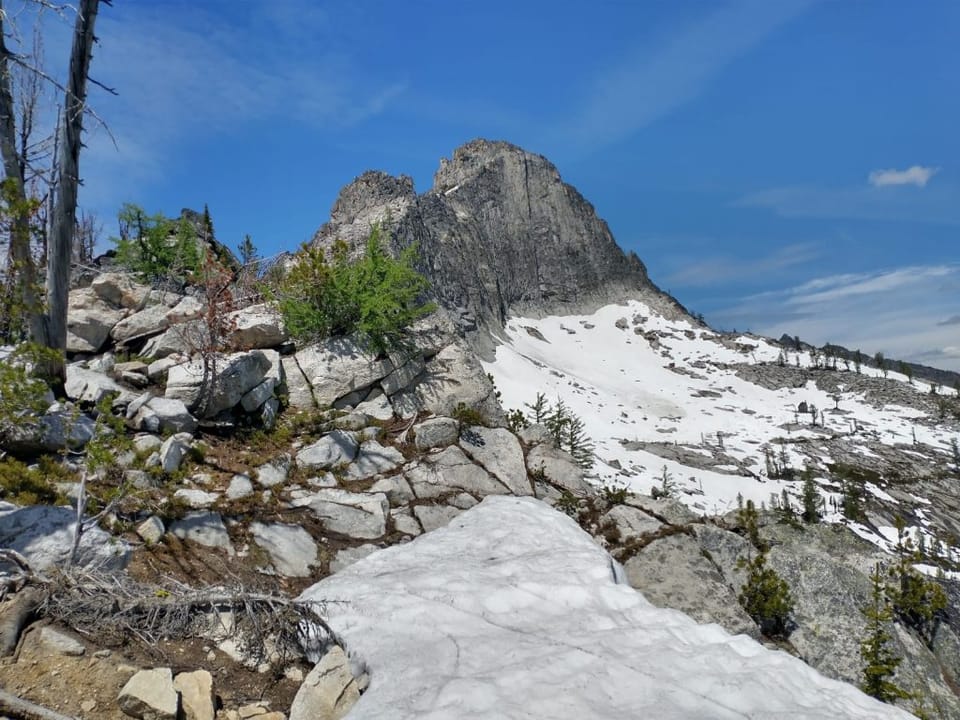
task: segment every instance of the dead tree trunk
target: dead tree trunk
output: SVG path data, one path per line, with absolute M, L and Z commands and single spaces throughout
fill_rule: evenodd
M 76 211 L 79 180 L 79 159 L 88 74 L 95 39 L 94 26 L 100 0 L 81 0 L 74 31 L 60 145 L 60 155 L 57 161 L 56 199 L 51 226 L 47 267 L 46 290 L 47 309 L 42 344 L 61 353 L 58 367 L 52 368 L 50 374 L 54 383 L 61 386 L 65 380 L 65 355 L 67 327 L 67 308 L 73 238 L 76 226 Z
M 4 186 L 5 199 L 11 212 L 11 222 L 7 272 L 17 279 L 12 289 L 16 296 L 16 301 L 27 316 L 30 337 L 39 338 L 44 326 L 37 286 L 36 269 L 31 252 L 30 207 L 26 194 L 25 161 L 18 151 L 18 136 L 16 118 L 16 108 L 12 86 L 14 59 L 5 42 L 5 10 L 0 0 L 0 147 L 5 175 Z

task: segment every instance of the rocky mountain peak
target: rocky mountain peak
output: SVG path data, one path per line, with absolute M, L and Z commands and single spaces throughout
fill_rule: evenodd
M 563 181 L 556 167 L 543 157 L 505 142 L 476 139 L 455 150 L 451 159 L 442 160 L 432 189 L 418 196 L 409 177 L 393 177 L 381 172 L 366 172 L 344 188 L 334 205 L 330 221 L 319 229 L 314 242 L 329 243 L 338 237 L 355 246 L 366 237 L 373 222 L 385 223 L 394 250 L 416 243 L 421 257 L 420 270 L 429 278 L 436 299 L 462 321 L 464 331 L 481 330 L 473 335 L 482 349 L 488 330 L 497 334 L 509 312 L 533 315 L 590 311 L 606 303 L 642 298 L 671 316 L 684 311 L 650 281 L 643 263 L 634 253 L 626 254 L 617 245 L 607 225 L 576 189 Z

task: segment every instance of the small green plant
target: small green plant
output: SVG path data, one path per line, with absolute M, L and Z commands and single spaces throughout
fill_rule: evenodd
M 579 501 L 573 494 L 565 489 L 556 503 L 556 508 L 572 518 L 577 519 L 579 515 L 580 507 Z
M 601 489 L 601 497 L 608 503 L 613 505 L 624 504 L 632 494 L 625 484 L 611 483 L 606 483 Z
M 487 422 L 486 419 L 480 411 L 475 408 L 468 406 L 464 403 L 460 402 L 451 413 L 451 417 L 457 421 L 462 428 L 474 426 L 485 426 Z
M 786 639 L 792 630 L 790 617 L 793 611 L 793 600 L 787 583 L 771 568 L 767 566 L 766 552 L 760 552 L 750 561 L 740 560 L 740 566 L 748 570 L 748 578 L 739 596 L 739 602 L 746 612 L 758 625 L 762 633 L 768 637 Z
M 527 417 L 532 424 L 544 424 L 551 411 L 549 403 L 543 393 L 537 393 L 534 403 L 528 403 L 524 405 L 528 410 Z
M 891 636 L 887 628 L 892 621 L 893 613 L 884 591 L 883 576 L 879 562 L 871 574 L 871 592 L 870 603 L 862 612 L 866 620 L 865 635 L 860 645 L 860 655 L 864 664 L 861 688 L 863 692 L 885 703 L 894 703 L 897 699 L 909 699 L 911 695 L 891 680 L 902 660 L 890 647 Z
M 55 504 L 58 499 L 58 495 L 48 476 L 43 469 L 29 467 L 21 461 L 7 457 L 0 460 L 0 499 L 20 505 Z
M 274 288 L 267 291 L 280 312 L 290 333 L 296 340 L 309 342 L 331 337 L 353 335 L 373 354 L 379 356 L 405 347 L 404 331 L 412 322 L 435 310 L 435 304 L 421 300 L 428 288 L 427 280 L 415 269 L 416 246 L 406 247 L 395 259 L 384 249 L 381 226 L 375 225 L 371 230 L 362 257 L 352 260 L 348 245 L 339 240 L 334 243 L 329 253 L 323 248 L 306 244 L 301 247 L 289 272 Z
M 654 499 L 661 498 L 672 498 L 676 490 L 676 485 L 671 474 L 665 464 L 661 470 L 660 482 L 660 486 L 652 489 L 651 495 Z
M 515 434 L 528 427 L 530 424 L 522 410 L 518 409 L 513 409 L 506 413 L 507 427 Z

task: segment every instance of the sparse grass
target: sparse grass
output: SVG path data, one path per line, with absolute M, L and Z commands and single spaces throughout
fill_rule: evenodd
M 65 468 L 51 459 L 44 457 L 38 467 L 30 467 L 18 460 L 8 457 L 0 461 L 0 499 L 20 505 L 55 504 L 61 499 L 54 485 L 55 481 L 67 482 L 77 480 L 74 474 L 64 474 Z

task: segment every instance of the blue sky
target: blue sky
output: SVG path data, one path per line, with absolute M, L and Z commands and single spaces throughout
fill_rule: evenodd
M 81 161 L 86 183 L 81 202 L 98 211 L 109 233 L 118 204 L 128 200 L 166 214 L 209 203 L 219 238 L 232 246 L 247 232 L 265 254 L 297 246 L 325 220 L 340 187 L 368 168 L 410 174 L 421 192 L 429 188 L 440 159 L 475 136 L 507 140 L 549 157 L 607 221 L 619 243 L 645 260 L 654 281 L 716 326 L 840 343 L 960 370 L 960 92 L 960 4 L 952 0 L 824 0 L 513 2 L 245 0 L 136 0 L 102 8 L 93 76 L 120 92 L 116 98 L 95 92 L 95 109 L 110 125 L 119 149 L 100 131 L 92 133 Z

